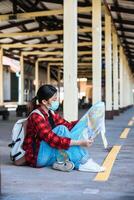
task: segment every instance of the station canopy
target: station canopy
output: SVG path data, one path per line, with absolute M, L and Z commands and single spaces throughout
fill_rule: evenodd
M 31 52 L 35 51 L 42 52 L 60 52 L 52 55 L 50 54 L 37 54 L 33 55 L 28 54 L 24 56 L 24 60 L 29 63 L 34 64 L 36 60 L 40 58 L 45 60 L 41 64 L 41 66 L 47 66 L 48 62 L 63 63 L 63 25 L 63 0 L 0 0 L 0 45 L 4 45 L 4 56 L 18 60 L 19 60 L 22 52 Z M 134 0 L 103 0 L 102 3 L 102 25 L 103 29 L 102 34 L 102 63 L 105 63 L 104 50 L 104 9 L 103 11 L 104 4 L 109 10 L 111 14 L 113 23 L 116 28 L 119 38 L 123 46 L 128 59 L 131 70 L 134 72 Z M 92 0 L 78 0 L 78 7 L 81 9 L 78 9 L 78 61 L 79 65 L 78 70 L 78 78 L 84 78 L 86 77 L 90 79 L 92 75 L 92 68 L 88 66 L 92 66 L 92 7 Z M 53 15 L 40 15 L 45 11 L 49 11 L 52 10 Z M 24 44 L 29 44 L 34 45 L 28 47 Z M 15 33 L 20 33 L 20 35 L 13 34 Z M 57 15 L 56 11 L 60 11 Z M 18 49 L 19 45 L 23 45 L 19 48 Z M 20 15 L 16 14 L 20 12 Z M 27 15 L 28 12 L 31 15 Z M 39 46 L 36 44 L 42 44 Z M 8 46 L 10 43 L 10 47 Z

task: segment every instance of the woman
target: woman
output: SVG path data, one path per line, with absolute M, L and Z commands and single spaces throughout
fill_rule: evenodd
M 23 148 L 26 152 L 25 156 L 27 164 L 30 166 L 36 167 L 53 166 L 54 169 L 65 171 L 69 171 L 75 167 L 77 169 L 81 171 L 88 171 L 97 172 L 104 171 L 104 168 L 100 166 L 91 159 L 89 157 L 88 151 L 85 147 L 89 147 L 93 144 L 93 139 L 86 138 L 86 140 L 81 133 L 84 128 L 82 121 L 78 122 L 78 121 L 69 122 L 64 119 L 58 114 L 53 112 L 59 108 L 59 103 L 57 100 L 57 92 L 56 88 L 51 85 L 46 84 L 40 87 L 37 93 L 37 95 L 32 101 L 32 110 L 37 109 L 43 116 L 36 112 L 31 113 L 28 119 L 27 128 L 26 132 L 27 132 L 24 142 Z M 77 128 L 79 123 L 81 123 L 81 130 Z M 38 107 L 36 103 L 38 99 Z M 93 131 L 88 128 L 91 132 Z

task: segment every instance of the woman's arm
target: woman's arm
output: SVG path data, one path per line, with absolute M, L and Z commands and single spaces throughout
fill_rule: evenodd
M 69 122 L 63 118 L 57 113 L 56 113 L 54 117 L 55 123 L 57 125 L 64 125 L 65 126 L 70 130 L 73 128 L 78 121 L 78 120 L 73 121 Z
M 71 140 L 70 138 L 64 137 L 59 136 L 53 132 L 51 127 L 49 123 L 43 118 L 38 114 L 34 113 L 30 116 L 32 123 L 33 124 L 36 131 L 37 132 L 40 139 L 41 140 L 43 140 L 48 143 L 51 147 L 59 149 L 67 149 L 71 146 L 79 146 L 88 147 L 92 145 L 93 140 L 90 139 L 86 140 Z
M 77 146 L 90 147 L 92 145 L 93 141 L 93 139 L 88 139 L 86 140 L 71 140 L 70 142 L 70 146 Z
M 32 123 L 34 127 L 35 131 L 36 130 L 39 140 L 43 140 L 51 146 L 51 147 L 59 149 L 67 149 L 69 148 L 71 139 L 66 137 L 63 137 L 59 136 L 52 131 L 52 128 L 49 123 L 47 119 L 43 118 L 43 117 L 36 113 L 33 113 L 30 117 L 29 119 Z

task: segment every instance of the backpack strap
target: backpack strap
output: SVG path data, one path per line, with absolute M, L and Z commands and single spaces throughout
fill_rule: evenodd
M 33 141 L 32 146 L 34 154 L 36 153 L 36 139 L 37 135 L 36 135 L 33 137 Z M 36 109 L 32 111 L 29 116 L 28 119 L 31 115 L 31 114 L 36 113 L 40 115 L 41 116 L 43 116 L 41 117 L 45 119 L 43 114 L 42 114 L 40 110 Z
M 56 127 L 55 123 L 53 119 L 52 112 L 51 111 L 47 112 L 49 113 L 49 118 L 48 116 L 49 123 L 52 128 L 52 129 Z M 33 113 L 37 113 L 38 114 L 44 118 L 44 116 L 39 109 L 36 109 L 32 111 L 29 116 Z M 54 114 L 54 113 L 53 112 L 53 114 Z
M 44 116 L 41 112 L 40 110 L 36 109 L 32 111 L 29 116 L 29 118 L 31 114 L 36 113 L 43 117 L 44 119 Z
M 48 111 L 49 115 L 48 119 L 49 121 L 50 126 L 51 124 L 51 126 L 53 130 L 56 126 L 55 123 L 53 119 L 53 116 L 50 110 Z

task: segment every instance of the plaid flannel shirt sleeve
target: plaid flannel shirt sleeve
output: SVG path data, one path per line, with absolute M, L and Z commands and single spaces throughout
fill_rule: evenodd
M 43 140 L 48 143 L 51 147 L 59 149 L 67 149 L 69 148 L 71 139 L 70 138 L 62 137 L 61 137 L 57 135 L 53 132 L 51 127 L 48 121 L 44 118 L 36 113 L 34 113 L 31 115 L 31 119 L 34 124 L 36 130 L 39 135 L 40 139 Z
M 63 118 L 57 113 L 55 115 L 55 124 L 58 125 L 64 125 L 65 126 L 70 130 L 73 128 L 78 121 L 78 120 L 73 121 L 69 122 Z

